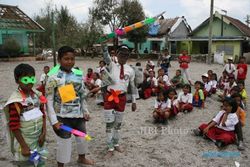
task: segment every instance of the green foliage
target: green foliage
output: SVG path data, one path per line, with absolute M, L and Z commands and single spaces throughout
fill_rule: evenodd
M 20 46 L 18 42 L 13 38 L 7 38 L 4 42 L 2 47 L 4 51 L 8 54 L 9 58 L 11 56 L 17 56 L 20 52 L 21 47 Z

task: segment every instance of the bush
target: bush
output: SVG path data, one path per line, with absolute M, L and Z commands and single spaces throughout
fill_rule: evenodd
M 14 39 L 13 38 L 10 38 L 6 39 L 2 47 L 3 51 L 8 54 L 9 58 L 11 56 L 17 56 L 20 52 L 21 47 L 20 46 L 18 42 Z

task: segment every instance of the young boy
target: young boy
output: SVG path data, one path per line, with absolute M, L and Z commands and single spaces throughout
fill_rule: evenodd
M 236 70 L 235 65 L 233 63 L 233 57 L 229 57 L 228 59 L 228 63 L 226 64 L 225 65 L 223 71 L 227 71 L 228 75 L 233 74 L 234 74 L 234 73 Z
M 11 151 L 16 158 L 17 161 L 24 161 L 28 162 L 31 151 L 38 150 L 36 151 L 40 152 L 45 149 L 43 147 L 46 133 L 46 117 L 44 111 L 44 103 L 47 103 L 41 98 L 42 94 L 38 91 L 31 89 L 36 82 L 35 75 L 35 71 L 33 67 L 27 64 L 19 64 L 14 71 L 14 77 L 18 87 L 12 94 L 5 105 L 5 109 L 6 119 L 8 124 L 10 136 Z M 45 162 L 39 162 L 39 166 L 43 166 Z M 24 166 L 33 166 L 33 164 L 28 164 Z M 15 145 L 14 139 L 16 140 L 18 145 Z
M 106 47 L 103 48 L 104 52 L 104 60 L 108 66 L 107 68 L 111 77 L 113 81 L 110 85 L 107 86 L 107 90 L 104 96 L 104 120 L 106 124 L 107 141 L 108 147 L 108 152 L 104 158 L 106 159 L 110 158 L 113 154 L 114 150 L 119 152 L 123 152 L 123 150 L 119 144 L 119 131 L 120 131 L 124 113 L 126 102 L 126 94 L 129 83 L 131 88 L 132 100 L 132 111 L 136 111 L 136 88 L 134 83 L 134 79 L 135 75 L 134 70 L 128 65 L 126 63 L 130 54 L 129 48 L 125 45 L 121 45 L 117 50 L 116 55 L 118 59 L 118 63 L 111 62 L 111 58 Z
M 71 133 L 60 129 L 60 125 L 64 124 L 78 130 L 86 133 L 86 129 L 85 122 L 89 120 L 89 112 L 86 106 L 85 97 L 86 99 L 86 92 L 82 77 L 81 71 L 73 68 L 75 63 L 75 58 L 74 49 L 68 46 L 62 46 L 58 51 L 58 61 L 60 65 L 55 67 L 49 73 L 49 78 L 46 86 L 46 90 L 48 101 L 48 114 L 50 121 L 57 136 L 57 156 L 56 156 L 58 167 L 63 167 L 65 163 L 70 162 L 71 152 L 72 147 L 71 144 Z M 93 165 L 93 161 L 86 158 L 85 155 L 87 152 L 87 144 L 84 138 L 75 136 L 76 141 L 77 145 L 78 157 L 78 162 L 84 164 L 89 165 Z
M 45 86 L 47 82 L 48 78 L 48 75 L 47 75 L 50 69 L 50 67 L 48 66 L 44 66 L 44 70 L 43 68 L 44 73 L 41 75 L 40 79 L 41 85 L 36 89 L 41 92 L 42 92 L 42 93 L 45 97 Z
M 237 82 L 241 82 L 240 81 L 244 83 L 245 83 L 245 81 L 247 74 L 248 67 L 246 63 L 245 62 L 245 57 L 240 57 L 239 64 L 237 66 L 237 72 L 238 70 L 237 78 Z
M 189 64 L 191 60 L 191 57 L 188 55 L 186 50 L 183 50 L 182 54 L 179 56 L 178 60 L 180 65 L 180 69 L 181 69 L 183 76 L 185 73 L 186 78 L 188 81 L 191 86 L 192 84 L 191 79 L 189 73 L 189 69 L 188 71 L 189 67 Z
M 182 87 L 184 84 L 184 80 L 180 69 L 179 69 L 177 70 L 176 71 L 176 75 L 171 79 L 171 83 L 174 88 L 182 88 Z

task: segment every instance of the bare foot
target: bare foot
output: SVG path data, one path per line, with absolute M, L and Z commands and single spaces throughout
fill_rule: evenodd
M 124 149 L 123 148 L 119 146 L 115 146 L 115 150 L 121 153 L 125 152 L 124 151 Z
M 113 152 L 114 151 L 108 151 L 107 153 L 103 158 L 106 160 L 110 158 L 114 155 Z
M 89 159 L 83 158 L 79 158 L 77 162 L 85 165 L 94 165 L 94 161 Z

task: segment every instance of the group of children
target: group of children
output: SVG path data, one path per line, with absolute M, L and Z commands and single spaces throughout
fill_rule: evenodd
M 185 51 L 179 58 L 180 69 L 176 70 L 176 74 L 171 80 L 168 75 L 168 67 L 170 67 L 170 56 L 166 50 L 159 62 L 160 69 L 159 69 L 156 77 L 154 69 L 154 62 L 148 61 L 144 72 L 141 68 L 141 64 L 139 63 L 132 67 L 126 64 L 130 53 L 128 46 L 120 46 L 115 53 L 110 57 L 107 47 L 104 47 L 104 60 L 99 62 L 99 66 L 95 71 L 89 68 L 85 77 L 83 77 L 82 72 L 75 66 L 75 60 L 74 49 L 67 46 L 62 46 L 58 51 L 58 60 L 59 66 L 55 67 L 49 72 L 49 66 L 44 67 L 44 73 L 41 77 L 41 85 L 38 90 L 32 89 L 36 82 L 34 68 L 27 64 L 21 64 L 16 67 L 14 71 L 14 77 L 18 87 L 10 97 L 5 106 L 6 119 L 8 123 L 10 135 L 11 151 L 16 157 L 18 161 L 26 161 L 34 150 L 39 152 L 44 151 L 44 144 L 46 133 L 46 117 L 48 117 L 51 124 L 56 135 L 57 145 L 57 152 L 56 159 L 59 167 L 70 161 L 72 145 L 71 140 L 71 133 L 61 129 L 61 125 L 66 125 L 72 128 L 86 133 L 86 123 L 90 118 L 88 109 L 86 105 L 86 99 L 95 96 L 100 101 L 96 102 L 104 106 L 104 119 L 106 126 L 108 152 L 105 158 L 109 158 L 114 154 L 114 150 L 121 152 L 123 151 L 119 144 L 121 126 L 128 94 L 131 94 L 132 107 L 132 111 L 136 111 L 136 98 L 141 98 L 146 99 L 152 96 L 156 96 L 154 107 L 153 116 L 155 122 L 166 123 L 168 119 L 175 116 L 180 112 L 188 113 L 192 111 L 194 107 L 204 108 L 206 99 L 213 94 L 219 94 L 220 99 L 223 103 L 222 109 L 208 124 L 202 124 L 199 128 L 194 130 L 195 135 L 201 135 L 214 141 L 216 145 L 220 147 L 234 142 L 238 139 L 239 149 L 244 149 L 243 142 L 242 128 L 245 124 L 246 96 L 247 94 L 244 88 L 244 80 L 246 79 L 247 67 L 244 62 L 244 57 L 240 58 L 240 63 L 237 67 L 238 71 L 237 80 L 235 80 L 234 73 L 236 69 L 230 59 L 228 64 L 226 64 L 222 75 L 217 82 L 217 75 L 210 70 L 205 74 L 202 75 L 202 81 L 195 81 L 193 94 L 191 87 L 192 83 L 188 73 L 188 65 L 190 62 L 190 58 Z M 91 160 L 87 159 L 85 156 L 88 151 L 88 143 L 81 137 L 75 136 L 78 154 L 78 162 L 84 164 L 91 165 L 95 163 Z M 184 83 L 183 74 L 185 74 L 189 83 Z M 44 166 L 44 161 L 40 161 L 39 166 Z M 14 137 L 17 141 L 18 146 L 14 144 Z M 66 96 L 63 92 L 68 92 Z

